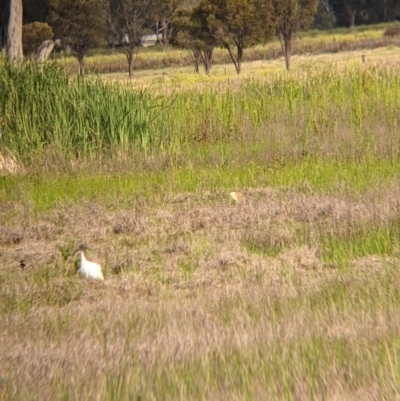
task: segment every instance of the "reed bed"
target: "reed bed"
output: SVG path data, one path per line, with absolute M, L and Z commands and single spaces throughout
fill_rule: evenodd
M 198 163 L 210 159 L 213 149 L 226 154 L 228 159 L 236 156 L 232 148 L 240 149 L 244 143 L 255 153 L 271 161 L 281 158 L 328 157 L 338 160 L 357 160 L 368 157 L 387 157 L 392 160 L 398 158 L 400 147 L 398 113 L 400 102 L 400 79 L 396 65 L 383 67 L 349 65 L 343 69 L 311 68 L 289 74 L 285 72 L 262 72 L 253 78 L 214 81 L 207 77 L 192 79 L 190 75 L 176 76 L 176 90 L 166 89 L 164 93 L 162 79 L 146 89 L 133 89 L 127 85 L 106 83 L 95 77 L 73 79 L 55 64 L 47 65 L 41 70 L 27 62 L 21 70 L 9 68 L 3 61 L 1 65 L 0 86 L 1 90 L 0 117 L 2 137 L 1 152 L 8 153 L 23 163 L 45 163 L 51 155 L 74 161 L 133 154 L 137 152 L 146 158 L 160 155 L 186 163 L 184 155 L 189 154 L 191 162 Z

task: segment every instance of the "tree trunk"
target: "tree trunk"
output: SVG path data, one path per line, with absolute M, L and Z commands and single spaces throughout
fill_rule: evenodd
M 205 71 L 207 75 L 209 75 L 211 70 L 212 64 L 212 55 L 213 51 L 211 50 L 204 50 L 203 60 L 204 70 Z
M 382 0 L 382 10 L 383 20 L 384 22 L 388 22 L 388 11 L 387 2 L 386 0 Z
M 197 50 L 193 50 L 192 55 L 193 53 L 194 67 L 194 71 L 195 73 L 199 73 L 199 68 L 201 56 L 199 51 Z
M 7 41 L 7 51 L 9 62 L 13 64 L 16 63 L 20 63 L 23 59 L 22 36 L 22 25 L 23 11 L 22 0 L 10 0 L 10 13 L 8 26 Z
M 345 4 L 345 8 L 348 22 L 349 24 L 349 28 L 352 29 L 355 25 L 355 18 L 358 10 L 356 9 L 358 8 L 352 8 L 350 4 Z
M 205 71 L 208 76 L 211 70 L 212 66 L 213 49 L 209 49 L 211 50 L 207 50 L 203 53 L 205 53 L 204 61 Z
M 85 72 L 84 61 L 84 56 L 82 55 L 78 55 L 79 69 L 79 74 L 80 76 L 84 76 Z
M 224 47 L 227 49 L 231 59 L 235 67 L 236 72 L 238 73 L 238 63 L 236 58 L 232 51 L 230 46 L 229 43 L 224 43 Z
M 243 47 L 242 45 L 238 45 L 237 48 L 237 66 L 236 70 L 237 74 L 240 74 L 241 72 L 241 65 L 243 58 Z
M 284 42 L 284 49 L 285 65 L 287 70 L 291 69 L 290 68 L 291 49 L 291 39 L 285 39 Z
M 133 76 L 133 64 L 132 60 L 130 60 L 129 65 L 129 79 L 132 80 Z
M 162 19 L 161 22 L 161 29 L 162 37 L 161 41 L 164 46 L 167 42 L 168 38 L 168 24 L 166 20 L 164 19 Z
M 289 70 L 290 68 L 291 46 L 292 44 L 292 32 L 290 31 L 284 33 L 280 31 L 278 31 L 278 36 L 281 46 L 283 55 L 284 55 L 286 69 Z
M 211 47 L 211 48 L 201 51 L 199 51 L 199 55 L 204 68 L 205 72 L 207 75 L 210 73 L 212 66 L 212 60 L 214 47 Z
M 160 25 L 159 21 L 156 21 L 156 32 L 157 40 L 156 44 L 161 44 L 162 42 L 162 34 L 160 39 Z
M 350 12 L 348 17 L 349 23 L 349 28 L 354 28 L 355 24 L 356 11 L 351 11 L 353 12 Z
M 133 55 L 131 51 L 128 51 L 126 54 L 128 65 L 129 79 L 131 80 L 133 77 Z

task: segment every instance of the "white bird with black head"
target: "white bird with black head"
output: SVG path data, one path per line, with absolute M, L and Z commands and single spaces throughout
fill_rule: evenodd
M 75 253 L 79 252 L 80 254 L 80 267 L 78 271 L 82 276 L 88 279 L 93 279 L 104 280 L 104 278 L 101 267 L 100 265 L 94 262 L 88 261 L 85 256 L 84 251 L 88 248 L 84 245 L 80 245 L 76 251 L 75 252 Z

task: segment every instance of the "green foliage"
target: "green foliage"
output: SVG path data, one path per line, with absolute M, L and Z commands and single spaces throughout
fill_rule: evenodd
M 323 1 L 319 1 L 318 4 L 316 15 L 315 15 L 312 27 L 319 30 L 329 30 L 334 28 L 336 20 L 335 15 L 331 12 L 327 6 L 324 5 L 327 4 Z
M 348 192 L 356 194 L 365 193 L 368 189 L 396 179 L 400 166 L 400 162 L 383 160 L 377 157 L 373 160 L 364 160 L 360 163 L 348 162 L 336 162 L 320 160 L 303 160 L 283 163 L 278 169 L 272 164 L 267 166 L 253 163 L 231 165 L 228 169 L 222 164 L 215 167 L 206 159 L 195 171 L 192 167 L 171 168 L 160 171 L 148 171 L 144 173 L 134 169 L 134 164 L 126 174 L 88 174 L 12 176 L 0 179 L 0 202 L 20 202 L 31 205 L 35 213 L 49 210 L 60 204 L 71 204 L 83 199 L 105 204 L 131 207 L 133 199 L 140 199 L 150 203 L 162 201 L 169 195 L 192 192 L 200 195 L 211 190 L 215 192 L 222 191 L 226 193 L 230 188 L 256 188 L 260 186 L 294 188 L 304 192 L 307 188 L 316 193 L 327 191 L 337 192 L 337 188 L 345 188 Z M 348 231 L 347 237 L 341 232 L 322 225 L 318 240 L 324 250 L 326 261 L 334 259 L 341 261 L 363 254 L 350 254 L 351 241 L 355 240 L 358 234 L 362 234 L 361 238 L 384 236 L 378 231 L 369 233 L 366 226 L 363 231 L 357 227 Z M 244 235 L 242 239 L 244 245 L 253 251 L 268 254 L 275 254 L 292 244 L 290 236 L 283 235 L 274 227 L 263 227 L 263 229 Z M 398 241 L 392 234 L 398 232 L 387 230 L 391 245 Z M 253 150 L 252 155 L 258 159 L 262 151 L 262 144 L 257 151 Z M 301 245 L 307 238 L 307 232 L 301 238 Z M 373 252 L 365 252 L 364 255 L 376 252 L 376 248 L 371 248 Z M 68 250 L 75 251 L 77 243 Z M 386 248 L 393 251 L 393 245 Z M 393 226 L 393 221 L 387 224 Z
M 49 0 L 50 14 L 50 24 L 57 28 L 56 33 L 61 34 L 62 44 L 70 48 L 78 60 L 80 65 L 80 75 L 84 75 L 84 58 L 87 54 L 88 50 L 95 47 L 99 47 L 105 44 L 105 38 L 107 30 L 106 21 L 106 17 L 107 5 L 106 0 L 75 0 L 72 2 L 69 0 Z
M 195 49 L 195 41 L 192 36 L 191 31 L 191 13 L 187 10 L 181 9 L 177 9 L 173 14 L 171 19 L 172 33 L 169 39 L 169 41 L 173 46 L 181 48 L 191 49 Z
M 361 258 L 370 255 L 379 255 L 381 256 L 392 255 L 395 250 L 399 249 L 400 244 L 399 240 L 400 236 L 400 229 L 397 221 L 390 221 L 384 224 L 377 224 L 374 226 L 368 225 L 355 225 L 354 222 L 347 222 L 347 226 L 345 230 L 341 227 L 331 227 L 328 232 L 323 228 L 321 228 L 321 235 L 319 239 L 320 244 L 324 261 L 332 266 L 341 266 L 350 261 L 356 258 Z
M 217 1 L 203 0 L 191 10 L 179 9 L 173 14 L 172 25 L 175 31 L 170 42 L 178 46 L 191 49 L 195 59 L 201 57 L 207 73 L 211 67 L 213 50 L 217 45 L 226 48 L 237 72 L 240 73 L 245 48 L 261 43 L 272 37 L 271 9 L 267 4 L 256 0 L 221 0 Z
M 290 59 L 292 48 L 292 44 L 295 34 L 298 30 L 307 28 L 311 23 L 317 11 L 318 0 L 271 0 L 273 8 L 273 17 L 275 26 L 281 43 L 282 49 L 285 59 L 286 68 L 290 69 Z
M 36 22 L 32 22 L 34 23 L 28 24 L 23 26 L 23 46 L 24 54 L 27 55 L 34 53 L 42 43 L 44 41 L 53 39 L 54 34 L 52 28 L 46 23 Z
M 205 4 L 208 9 L 212 10 L 211 12 L 214 17 L 213 24 L 216 27 L 218 42 L 228 50 L 231 59 L 238 74 L 241 72 L 241 66 L 243 59 L 245 48 L 256 44 L 262 43 L 267 38 L 272 38 L 272 30 L 271 9 L 267 3 L 256 0 L 226 0 L 210 1 L 206 0 Z
M 202 64 L 207 75 L 212 67 L 213 55 L 214 49 L 218 43 L 217 34 L 219 26 L 216 22 L 212 8 L 207 1 L 201 1 L 198 5 L 191 10 L 180 9 L 176 10 L 172 17 L 171 23 L 173 31 L 169 41 L 175 46 L 188 49 L 192 52 L 195 66 L 195 71 L 199 73 L 199 64 Z

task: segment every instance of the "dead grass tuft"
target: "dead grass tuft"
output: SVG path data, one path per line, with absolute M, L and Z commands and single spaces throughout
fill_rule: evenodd
M 24 169 L 16 159 L 10 155 L 4 155 L 0 154 L 0 176 L 4 175 L 13 174 L 20 174 L 24 172 Z M 1 136 L 1 129 L 0 131 L 0 138 Z
M 135 208 L 133 211 L 131 210 L 128 212 L 125 211 L 117 215 L 112 223 L 113 227 L 112 229 L 114 234 L 120 234 L 124 233 L 139 234 L 145 230 L 145 223 L 141 215 L 141 211 L 139 208 Z
M 321 271 L 323 267 L 323 262 L 321 258 L 321 251 L 317 248 L 310 248 L 306 246 L 302 246 L 297 248 L 292 248 L 285 252 L 282 252 L 279 256 L 279 261 L 284 265 L 282 266 L 287 266 L 297 270 L 300 269 Z
M 22 232 L 18 231 L 5 227 L 0 227 L 0 244 L 4 245 L 11 244 L 18 244 L 23 240 L 23 236 Z
M 390 27 L 385 30 L 384 32 L 384 36 L 393 38 L 394 37 L 400 36 L 400 26 L 393 26 L 395 27 Z

